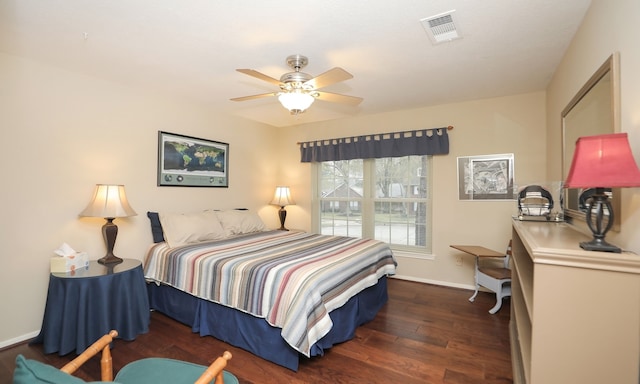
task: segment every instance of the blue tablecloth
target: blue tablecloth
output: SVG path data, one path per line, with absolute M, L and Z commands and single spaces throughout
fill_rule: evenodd
M 88 270 L 78 272 L 74 275 L 51 274 L 46 305 L 41 332 L 32 343 L 43 343 L 44 354 L 57 352 L 60 356 L 75 351 L 78 355 L 94 342 L 112 329 L 117 330 L 121 339 L 132 340 L 139 334 L 148 332 L 150 317 L 149 303 L 143 271 L 140 261 L 126 259 L 123 263 L 110 270 L 93 260 Z

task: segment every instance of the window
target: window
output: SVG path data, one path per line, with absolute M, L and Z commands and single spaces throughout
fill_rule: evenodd
M 363 159 L 356 160 L 334 161 L 315 163 L 316 170 L 318 169 L 319 202 L 318 207 L 320 223 L 320 233 L 325 234 L 359 237 L 363 237 L 362 226 L 362 211 L 364 192 L 364 174 Z
M 387 242 L 396 248 L 431 252 L 431 237 L 430 156 L 425 155 L 375 159 L 331 161 L 314 163 L 316 199 L 314 199 L 315 229 L 322 234 L 372 238 Z

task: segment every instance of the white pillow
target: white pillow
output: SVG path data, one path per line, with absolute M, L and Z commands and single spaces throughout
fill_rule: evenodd
M 237 235 L 263 231 L 266 229 L 265 224 L 257 214 L 246 210 L 227 210 L 223 211 L 216 211 L 217 216 L 227 236 Z
M 222 239 L 226 237 L 225 232 L 216 214 L 211 211 L 205 211 L 203 212 L 182 214 L 178 213 L 166 213 L 160 212 L 159 217 L 163 230 L 165 240 L 171 248 L 185 244 Z

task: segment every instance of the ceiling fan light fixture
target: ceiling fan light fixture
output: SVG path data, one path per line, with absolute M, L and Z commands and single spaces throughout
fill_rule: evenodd
M 302 113 L 311 106 L 315 99 L 313 96 L 308 93 L 300 92 L 283 93 L 285 92 L 279 94 L 278 99 L 281 104 L 294 115 Z
M 356 106 L 361 102 L 362 98 L 321 91 L 318 90 L 331 85 L 354 77 L 350 73 L 339 67 L 335 67 L 315 77 L 299 71 L 308 64 L 308 59 L 301 55 L 292 55 L 287 58 L 287 64 L 295 71 L 283 74 L 279 80 L 252 69 L 236 69 L 239 72 L 267 82 L 280 88 L 278 92 L 265 93 L 241 97 L 231 98 L 232 101 L 243 101 L 277 96 L 281 104 L 293 115 L 297 115 L 306 111 L 317 98 L 323 101 L 344 103 Z

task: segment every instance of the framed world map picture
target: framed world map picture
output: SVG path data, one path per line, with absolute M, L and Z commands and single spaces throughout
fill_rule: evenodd
M 158 136 L 158 153 L 157 186 L 210 187 L 229 187 L 229 144 L 215 141 L 159 131 Z

